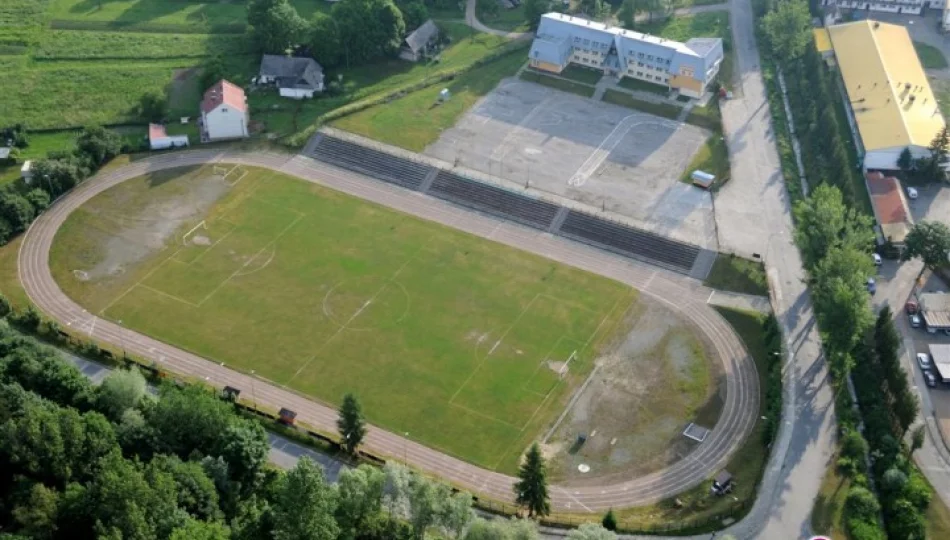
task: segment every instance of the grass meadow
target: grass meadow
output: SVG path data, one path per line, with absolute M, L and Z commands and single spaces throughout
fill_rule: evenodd
M 625 330 L 624 315 L 637 301 L 637 292 L 622 284 L 269 171 L 238 167 L 225 178 L 231 184 L 205 215 L 175 223 L 177 229 L 163 245 L 143 254 L 135 239 L 157 208 L 178 208 L 210 185 L 211 168 L 171 170 L 132 180 L 99 195 L 70 216 L 55 238 L 50 260 L 54 275 L 64 291 L 92 312 L 239 370 L 255 370 L 260 376 L 330 404 L 338 404 L 346 391 L 357 393 L 371 422 L 490 469 L 514 473 L 521 452 L 563 409 L 572 389 L 585 379 L 597 355 Z M 138 253 L 137 259 L 99 277 L 92 270 L 124 256 L 121 249 Z M 579 352 L 562 380 L 546 362 L 567 360 L 573 351 Z M 180 240 L 203 216 L 207 228 L 197 230 L 201 241 Z M 91 271 L 84 282 L 74 270 Z M 161 230 L 167 223 L 157 219 L 154 226 Z
M 34 58 L 46 60 L 105 59 L 153 59 L 176 58 L 204 58 L 216 53 L 223 56 L 242 55 L 250 55 L 251 45 L 243 34 L 185 34 L 113 32 L 65 30 L 50 30 L 34 51 Z

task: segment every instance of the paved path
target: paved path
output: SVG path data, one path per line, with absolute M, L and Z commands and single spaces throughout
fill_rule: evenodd
M 263 380 L 256 379 L 132 331 L 91 314 L 68 298 L 53 280 L 48 265 L 49 251 L 56 231 L 72 211 L 93 196 L 128 179 L 159 169 L 216 162 L 227 162 L 266 167 L 537 254 L 623 282 L 669 305 L 707 334 L 726 370 L 727 394 L 722 414 L 710 437 L 687 458 L 663 470 L 609 486 L 570 488 L 552 487 L 552 508 L 557 511 L 602 511 L 609 508 L 635 506 L 666 498 L 700 483 L 723 466 L 754 425 L 758 411 L 758 385 L 754 364 L 730 326 L 706 303 L 712 292 L 691 279 L 579 244 L 456 207 L 448 203 L 347 172 L 301 156 L 261 153 L 228 153 L 206 150 L 159 155 L 98 174 L 58 201 L 36 220 L 24 237 L 19 259 L 20 278 L 32 301 L 49 316 L 96 339 L 126 348 L 133 355 L 155 361 L 171 371 L 202 379 L 219 388 L 227 385 L 246 390 L 254 387 L 256 400 L 271 408 L 287 407 L 298 412 L 298 421 L 326 432 L 335 432 L 336 410 Z M 365 439 L 368 449 L 387 458 L 401 460 L 404 456 L 413 466 L 473 492 L 499 500 L 511 500 L 513 478 L 478 467 L 373 426 Z
M 476 13 L 476 6 L 477 0 L 467 0 L 465 16 L 465 23 L 472 28 L 481 32 L 487 33 L 512 39 L 526 39 L 533 38 L 533 32 L 511 32 L 490 28 L 478 20 Z

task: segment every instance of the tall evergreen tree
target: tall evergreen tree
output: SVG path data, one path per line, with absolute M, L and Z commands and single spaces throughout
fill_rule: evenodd
M 534 443 L 528 451 L 518 473 L 519 481 L 515 484 L 516 502 L 527 509 L 530 516 L 543 516 L 550 513 L 549 497 L 547 488 L 546 467 L 538 444 Z
M 342 443 L 348 453 L 354 454 L 360 444 L 361 444 L 366 433 L 365 421 L 362 414 L 360 405 L 356 397 L 352 393 L 347 393 L 344 397 L 343 403 L 339 412 L 339 417 L 337 424 L 340 434 L 343 440 Z

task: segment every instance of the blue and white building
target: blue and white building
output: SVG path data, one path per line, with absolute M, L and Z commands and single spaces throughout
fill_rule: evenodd
M 717 74 L 723 59 L 723 44 L 721 38 L 694 38 L 683 43 L 607 25 L 602 23 L 558 13 L 543 14 L 529 54 L 530 67 L 558 74 L 571 63 L 600 70 L 618 78 L 628 77 L 672 88 L 689 97 L 701 97 Z

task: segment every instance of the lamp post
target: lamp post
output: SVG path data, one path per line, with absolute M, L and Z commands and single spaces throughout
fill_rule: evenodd
M 252 395 L 252 404 L 255 410 L 257 409 L 256 403 L 255 380 L 255 375 L 256 371 L 252 369 L 250 372 L 251 377 Z
M 123 361 L 127 359 L 126 348 L 124 342 L 124 328 L 122 320 L 118 320 L 117 323 L 120 328 L 119 334 L 122 351 Z
M 407 458 L 408 451 L 407 446 L 408 448 L 408 441 L 409 433 L 408 431 L 404 433 L 404 461 L 407 465 L 408 463 L 408 456 Z

